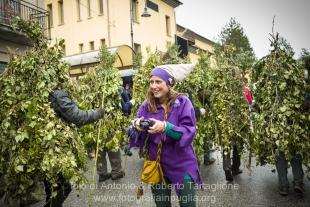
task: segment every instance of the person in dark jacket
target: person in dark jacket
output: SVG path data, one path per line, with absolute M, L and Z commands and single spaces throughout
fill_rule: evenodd
M 119 89 L 121 97 L 121 101 L 122 111 L 125 116 L 129 116 L 130 115 L 132 106 L 136 103 L 135 102 L 132 98 L 128 96 L 128 93 L 124 87 L 120 86 L 120 89 Z
M 56 116 L 71 124 L 72 123 L 76 125 L 78 127 L 92 123 L 96 121 L 104 116 L 104 111 L 102 107 L 100 107 L 96 110 L 93 110 L 83 111 L 79 109 L 76 102 L 69 97 L 68 93 L 65 92 L 61 90 L 56 89 L 49 95 L 48 99 L 51 104 L 51 108 L 53 108 L 56 113 Z
M 70 98 L 68 94 L 62 90 L 55 89 L 49 96 L 48 99 L 51 104 L 51 108 L 53 108 L 55 112 L 57 117 L 58 117 L 69 124 L 73 124 L 79 127 L 95 122 L 99 119 L 104 117 L 104 110 L 101 106 L 96 110 L 91 110 L 83 111 L 79 109 L 76 102 Z M 71 187 L 70 183 L 66 181 L 62 174 L 59 174 L 58 182 L 58 186 L 56 188 L 51 186 L 51 184 L 46 180 L 44 180 L 45 189 L 46 195 L 46 202 L 45 207 L 62 207 L 63 202 L 65 201 L 71 191 Z M 53 191 L 57 190 L 57 194 L 54 198 L 51 196 Z
M 126 83 L 125 85 L 125 89 L 127 93 L 128 98 L 131 100 L 132 98 L 132 94 L 131 83 Z
M 128 89 L 130 89 L 128 85 L 127 84 L 129 83 L 126 83 L 127 90 L 123 87 L 121 85 L 119 91 L 120 89 L 121 101 L 122 111 L 124 115 L 128 117 L 131 113 L 131 109 L 135 102 L 132 98 L 132 92 L 129 96 L 128 91 Z M 129 144 L 128 144 L 124 147 L 124 151 L 126 155 L 131 156 L 132 156 L 132 152 L 130 150 Z

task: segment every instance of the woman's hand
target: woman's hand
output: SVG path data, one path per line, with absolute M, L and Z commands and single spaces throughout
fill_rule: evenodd
M 150 127 L 148 131 L 148 133 L 153 134 L 160 133 L 164 131 L 165 131 L 166 125 L 164 121 L 157 120 L 152 118 L 148 119 L 150 120 L 154 123 L 153 126 Z
M 134 123 L 134 126 L 137 130 L 141 132 L 141 131 L 145 131 L 143 130 L 139 127 L 140 125 L 140 121 L 145 119 L 143 118 L 145 117 L 139 117 L 141 118 L 137 118 L 135 119 L 133 125 Z

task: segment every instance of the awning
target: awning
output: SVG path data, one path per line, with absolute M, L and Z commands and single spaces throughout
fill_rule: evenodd
M 100 50 L 71 56 L 61 59 L 71 64 L 71 67 L 70 74 L 76 74 L 74 75 L 82 74 L 88 71 L 88 68 L 93 66 L 99 63 L 98 57 L 99 55 L 99 51 Z M 114 47 L 108 49 L 111 54 L 115 54 L 117 55 L 117 59 L 114 65 L 114 67 L 115 67 L 121 70 L 125 69 L 132 68 L 133 64 L 133 59 L 135 56 L 135 54 L 134 50 L 130 47 L 126 45 L 123 45 Z

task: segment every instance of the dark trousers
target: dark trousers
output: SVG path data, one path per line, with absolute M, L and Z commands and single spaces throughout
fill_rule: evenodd
M 233 138 L 233 147 L 231 147 L 230 153 L 225 154 L 225 152 L 227 151 L 223 150 L 223 170 L 225 171 L 229 170 L 237 172 L 238 171 L 241 164 L 241 157 L 239 153 L 242 151 L 244 142 L 243 142 L 242 138 Z M 221 136 L 221 129 L 218 127 L 217 126 L 217 130 L 219 134 L 220 140 L 222 139 Z M 232 150 L 232 165 L 231 162 L 231 158 L 230 156 Z
M 166 184 L 161 183 L 159 184 L 153 185 L 151 188 L 153 198 L 157 207 L 171 207 L 171 193 L 174 188 L 172 187 L 174 186 L 171 182 L 166 176 L 165 178 Z M 178 197 L 180 207 L 196 207 L 196 189 L 195 189 L 193 180 L 183 180 L 182 187 L 180 190 L 180 193 Z
M 4 190 L 6 185 L 4 181 L 4 175 L 0 173 L 0 199 L 5 195 L 5 191 Z
M 62 205 L 66 199 L 69 195 L 71 191 L 71 184 L 66 182 L 65 178 L 60 174 L 59 173 L 58 184 L 57 182 L 58 186 L 56 187 L 52 187 L 50 183 L 45 179 L 44 181 L 46 196 L 46 203 L 44 207 L 62 207 Z M 52 193 L 54 192 L 58 192 L 57 193 L 56 197 L 52 197 Z
M 231 151 L 232 151 L 233 156 L 232 157 L 232 165 L 231 162 L 230 154 L 229 152 L 226 156 L 224 152 L 223 153 L 223 168 L 225 172 L 227 170 L 238 171 L 241 164 L 241 156 L 239 154 L 237 147 L 232 147 Z
M 287 176 L 288 170 L 287 171 L 288 165 L 288 160 L 286 160 L 285 155 L 283 152 L 280 152 L 279 156 L 276 161 L 276 167 L 278 174 L 279 181 L 278 182 L 278 186 L 279 188 L 284 187 L 289 187 L 289 184 Z M 290 162 L 292 168 L 293 178 L 293 184 L 295 183 L 299 183 L 303 184 L 303 174 L 302 163 L 302 159 L 301 155 L 297 154 L 298 155 L 293 155 L 290 161 Z
M 204 138 L 204 143 L 203 147 L 204 157 L 204 161 L 207 161 L 211 159 L 210 145 L 210 141 L 207 136 L 205 137 Z
M 111 175 L 117 175 L 122 172 L 122 168 L 121 161 L 122 163 L 120 150 L 116 151 L 118 152 L 113 152 L 110 150 L 104 147 L 99 153 L 100 153 L 100 157 L 98 157 L 97 171 L 99 175 L 107 175 L 108 173 L 107 164 L 107 160 L 106 156 L 107 154 L 111 165 L 112 170 L 111 171 Z

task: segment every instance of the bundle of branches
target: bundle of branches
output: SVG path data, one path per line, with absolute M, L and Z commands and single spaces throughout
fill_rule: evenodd
M 83 135 L 84 142 L 89 146 L 92 147 L 99 142 L 98 145 L 99 149 L 106 147 L 113 151 L 117 151 L 122 143 L 123 144 L 126 139 L 125 130 L 129 123 L 127 118 L 123 114 L 121 108 L 121 97 L 119 91 L 119 87 L 123 85 L 119 70 L 113 66 L 116 60 L 117 56 L 109 52 L 107 47 L 101 47 L 99 53 L 98 59 L 100 62 L 95 68 L 91 70 L 84 76 L 79 79 L 79 81 L 82 85 L 81 89 L 83 95 L 79 97 L 80 104 L 86 109 L 98 108 L 101 105 L 105 111 L 105 115 L 101 122 L 104 122 L 100 126 L 94 127 L 94 125 L 90 125 L 81 127 L 81 131 Z M 98 133 L 100 133 L 98 141 L 97 139 Z
M 245 97 L 244 80 L 242 77 L 241 72 L 233 61 L 232 52 L 236 49 L 231 45 L 229 45 L 224 47 L 224 52 L 217 57 L 217 66 L 208 72 L 209 80 L 207 83 L 207 87 L 212 93 L 210 100 L 210 113 L 207 113 L 208 134 L 210 137 L 216 144 L 221 145 L 226 154 L 230 152 L 230 147 L 233 145 L 238 145 L 242 139 L 247 145 L 248 141 L 247 137 L 250 133 L 249 119 L 248 110 L 249 106 Z
M 95 180 L 98 156 L 99 153 L 104 147 L 114 152 L 118 151 L 120 146 L 124 145 L 127 137 L 125 131 L 129 123 L 128 118 L 122 113 L 120 87 L 123 85 L 119 70 L 113 66 L 117 57 L 115 54 L 111 54 L 106 46 L 100 48 L 98 59 L 100 63 L 91 70 L 84 76 L 79 79 L 79 81 L 82 85 L 82 96 L 78 99 L 84 109 L 88 109 L 97 108 L 101 105 L 105 111 L 105 116 L 101 119 L 97 125 L 90 125 L 81 127 L 81 132 L 85 143 L 88 149 L 96 151 L 94 169 L 93 167 L 92 186 L 95 185 Z M 92 197 L 94 189 L 92 188 L 90 192 L 90 199 L 89 206 L 92 206 Z
M 253 147 L 259 158 L 257 164 L 263 164 L 267 163 L 274 164 L 279 152 L 284 152 L 288 160 L 293 154 L 302 154 L 304 163 L 308 168 L 310 165 L 309 149 L 310 145 L 310 133 L 309 129 L 310 125 L 309 112 L 305 111 L 302 107 L 306 92 L 309 91 L 309 86 L 305 83 L 304 70 L 292 56 L 291 54 L 286 52 L 279 43 L 279 34 L 271 35 L 271 45 L 273 49 L 270 54 L 262 58 L 256 65 L 254 69 L 256 71 L 253 76 L 253 81 L 256 82 L 256 88 L 255 95 L 260 107 L 260 112 L 255 123 L 255 134 Z
M 60 40 L 58 44 L 55 44 L 53 50 L 48 47 L 48 38 L 45 34 L 43 29 L 38 22 L 34 20 L 30 21 L 22 20 L 17 17 L 14 27 L 26 33 L 33 43 L 33 48 L 18 55 L 9 48 L 10 60 L 5 71 L 0 77 L 0 90 L 2 91 L 0 95 L 0 147 L 1 151 L 0 158 L 0 171 L 5 174 L 5 178 L 7 195 L 6 198 L 10 201 L 14 201 L 19 197 L 28 194 L 37 190 L 37 184 L 45 178 L 55 187 L 58 177 L 60 173 L 68 180 L 72 183 L 78 183 L 85 184 L 87 181 L 83 174 L 88 168 L 84 145 L 81 138 L 74 133 L 74 126 L 70 126 L 55 117 L 55 111 L 49 107 L 48 95 L 55 89 L 61 89 L 74 95 L 75 87 L 69 77 L 69 65 L 61 61 L 63 54 L 60 48 L 64 45 L 64 40 Z

